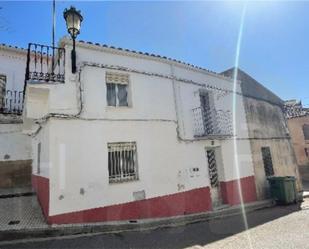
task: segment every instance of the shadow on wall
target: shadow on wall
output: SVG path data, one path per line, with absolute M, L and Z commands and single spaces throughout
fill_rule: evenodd
M 31 168 L 32 160 L 18 160 L 14 161 L 0 161 L 0 188 L 14 188 L 27 187 L 31 186 Z
M 305 191 L 309 191 L 309 165 L 305 165 L 303 166 L 299 166 L 299 172 L 302 180 L 303 190 Z

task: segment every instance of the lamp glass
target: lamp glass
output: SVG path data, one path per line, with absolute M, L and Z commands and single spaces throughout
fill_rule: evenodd
M 64 13 L 64 16 L 66 21 L 67 29 L 71 36 L 75 38 L 79 34 L 82 20 L 82 17 L 79 12 L 76 11 L 76 9 L 71 7 L 71 8 Z

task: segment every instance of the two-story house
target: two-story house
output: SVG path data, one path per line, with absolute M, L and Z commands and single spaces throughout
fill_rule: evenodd
M 36 190 L 45 216 L 49 223 L 73 223 L 163 217 L 202 212 L 214 209 L 224 204 L 233 205 L 256 200 L 256 191 L 248 132 L 241 91 L 238 81 L 234 92 L 232 79 L 223 76 L 198 67 L 164 57 L 96 44 L 81 42 L 77 42 L 78 73 L 71 74 L 70 55 L 72 42 L 65 38 L 61 42 L 52 66 L 42 69 L 39 63 L 28 66 L 24 116 L 25 130 L 32 137 L 33 159 L 33 185 Z M 33 60 L 40 61 L 41 47 L 37 45 L 30 50 L 38 50 L 37 56 L 29 58 L 28 65 Z

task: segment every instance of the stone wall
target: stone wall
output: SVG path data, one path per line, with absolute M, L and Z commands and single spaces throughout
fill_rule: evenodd
M 244 101 L 249 132 L 250 142 L 252 153 L 252 158 L 254 166 L 257 195 L 259 200 L 269 197 L 269 188 L 265 172 L 261 149 L 263 147 L 268 147 L 270 148 L 274 172 L 274 175 L 279 176 L 295 176 L 297 179 L 297 187 L 300 191 L 302 188 L 294 153 L 290 138 L 288 135 L 288 130 L 281 107 L 277 105 L 271 104 L 265 101 L 246 97 Z
M 309 156 L 305 154 L 307 153 L 305 151 L 306 148 L 309 154 L 309 140 L 305 140 L 305 139 L 303 131 L 303 127 L 304 123 L 309 125 L 309 115 L 306 116 L 298 117 L 288 119 L 288 128 L 289 128 L 292 141 L 294 149 L 296 156 L 297 162 L 299 166 L 305 166 L 305 165 L 309 166 Z
M 14 161 L 0 161 L 0 188 L 9 188 L 22 187 L 26 187 L 31 186 L 31 166 L 32 160 L 16 160 Z

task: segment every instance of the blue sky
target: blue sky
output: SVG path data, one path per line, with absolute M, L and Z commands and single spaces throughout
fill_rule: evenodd
M 218 72 L 224 71 L 234 65 L 236 46 L 242 10 L 244 2 L 240 1 L 236 2 L 229 1 L 205 2 L 114 2 L 90 1 L 82 2 L 56 1 L 56 35 L 57 39 L 67 34 L 63 17 L 63 9 L 72 5 L 81 10 L 84 17 L 81 33 L 78 39 L 163 55 L 194 64 Z M 249 1 L 247 6 L 240 55 L 240 67 L 283 99 L 301 99 L 305 105 L 309 107 L 309 2 L 283 1 L 273 1 L 257 2 Z M 51 44 L 51 28 L 52 18 L 51 11 L 52 1 L 26 1 L 20 2 L 14 1 L 0 2 L 0 42 L 25 47 L 30 42 L 46 44 Z

